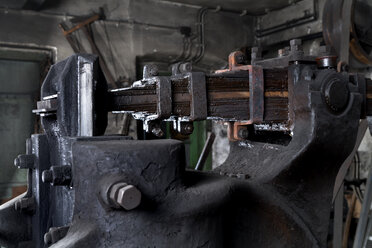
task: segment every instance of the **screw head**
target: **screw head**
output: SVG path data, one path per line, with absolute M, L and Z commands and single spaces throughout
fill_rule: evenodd
M 131 210 L 139 206 L 139 205 L 141 201 L 141 193 L 137 188 L 132 185 L 128 185 L 124 187 L 119 189 L 118 195 L 117 198 L 117 203 L 127 210 Z

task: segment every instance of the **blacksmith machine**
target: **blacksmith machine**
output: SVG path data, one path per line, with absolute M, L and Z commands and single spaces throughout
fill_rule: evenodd
M 32 135 L 26 142 L 27 152 L 17 157 L 14 164 L 19 168 L 28 170 L 28 192 L 0 206 L 0 244 L 11 247 L 269 247 L 326 247 L 333 188 L 339 168 L 354 148 L 360 122 L 372 114 L 372 81 L 359 74 L 348 72 L 345 64 L 339 63 L 329 47 L 322 47 L 317 56 L 305 55 L 300 40 L 295 38 L 276 58 L 262 59 L 260 48 L 252 48 L 251 63 L 240 50 L 229 54 L 229 68 L 212 73 L 194 72 L 188 62 L 173 65 L 171 76 L 158 76 L 157 68 L 152 65 L 145 66 L 142 79 L 128 88 L 108 90 L 97 56 L 78 54 L 52 66 L 42 86 L 41 97 L 34 112 L 40 115 L 44 133 Z M 116 113 L 130 113 L 135 119 L 142 120 L 146 131 L 162 137 L 161 121 L 171 122 L 174 129 L 183 134 L 193 133 L 193 121 L 209 119 L 226 123 L 231 147 L 230 153 L 225 163 L 209 172 L 186 169 L 183 142 L 169 139 L 139 140 L 121 136 L 104 136 L 109 111 Z

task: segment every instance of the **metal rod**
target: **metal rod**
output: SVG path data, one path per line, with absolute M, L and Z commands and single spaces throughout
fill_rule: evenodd
M 372 200 L 372 170 L 370 170 L 369 173 L 368 177 L 367 182 L 364 199 L 356 232 L 354 240 L 353 248 L 362 248 L 363 246 L 364 241 L 366 237 L 366 231 L 369 219 L 370 208 Z
M 213 143 L 214 143 L 215 138 L 215 134 L 212 132 L 209 136 L 204 146 L 198 161 L 196 166 L 195 169 L 196 170 L 200 171 L 203 170 L 205 163 L 211 151 Z
M 97 14 L 95 15 L 94 15 L 87 19 L 79 23 L 70 29 L 69 30 L 65 30 L 63 33 L 65 36 L 70 34 L 80 29 L 85 26 L 86 26 L 99 19 L 101 17 Z
M 348 243 L 350 228 L 350 226 L 354 211 L 357 197 L 356 198 L 356 193 L 357 192 L 353 191 L 352 197 L 349 209 L 347 215 L 347 216 L 344 227 L 344 232 L 343 237 L 342 248 L 346 248 L 348 247 Z
M 344 191 L 344 184 L 342 184 L 335 198 L 334 207 L 334 216 L 333 237 L 333 247 L 335 248 L 342 247 L 343 227 L 343 211 Z

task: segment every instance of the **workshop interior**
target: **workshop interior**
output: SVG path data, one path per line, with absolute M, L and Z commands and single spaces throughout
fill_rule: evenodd
M 40 248 L 163 247 L 247 247 L 358 248 L 372 246 L 372 0 L 59 0 L 0 0 L 0 247 Z

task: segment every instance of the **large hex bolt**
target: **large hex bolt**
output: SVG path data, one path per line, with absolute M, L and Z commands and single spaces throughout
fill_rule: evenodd
M 26 198 L 22 198 L 16 201 L 14 205 L 16 211 L 23 212 L 33 212 L 35 209 L 35 198 L 33 197 L 24 197 Z
M 18 155 L 16 159 L 15 157 L 14 164 L 15 166 L 20 169 L 30 169 L 34 168 L 35 160 L 35 155 L 31 154 L 20 154 L 22 155 Z
M 119 182 L 111 186 L 109 194 L 110 199 L 113 204 L 116 208 L 123 208 L 126 210 L 131 210 L 139 206 L 139 205 L 141 201 L 141 192 L 134 186 L 133 185 L 129 185 L 123 182 Z
M 63 166 L 53 166 L 48 170 L 44 170 L 42 174 L 42 181 L 45 183 L 50 183 L 54 186 L 61 185 L 68 185 L 71 183 L 72 177 L 71 167 L 67 165 Z

